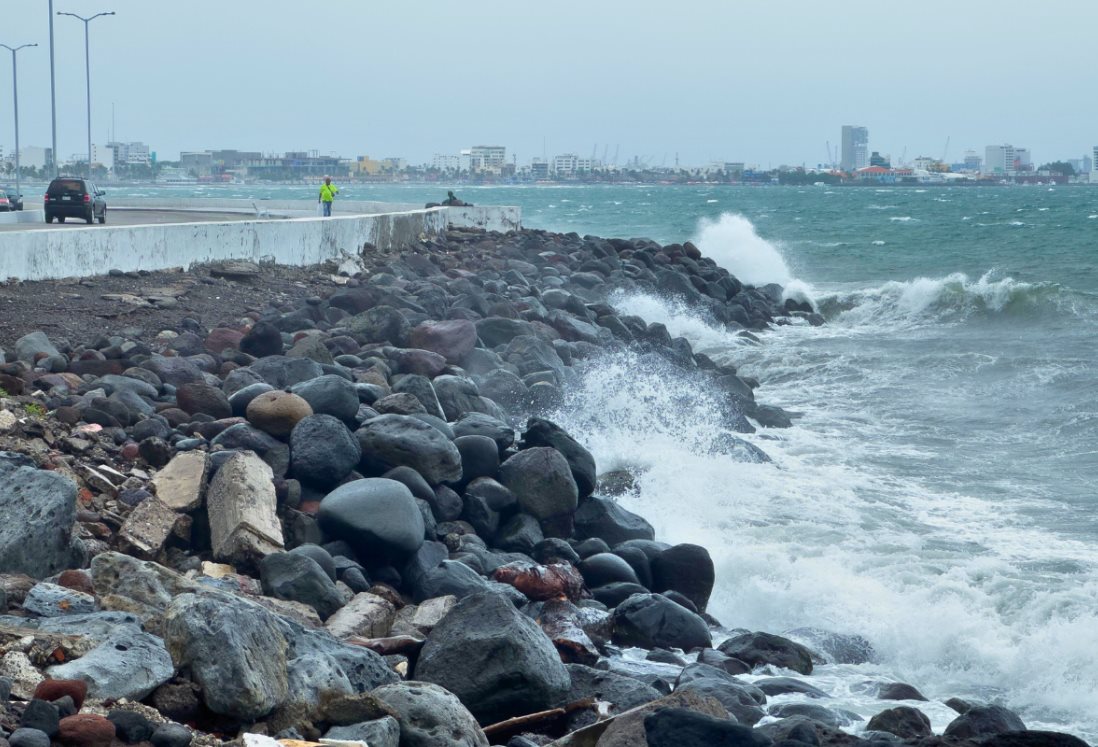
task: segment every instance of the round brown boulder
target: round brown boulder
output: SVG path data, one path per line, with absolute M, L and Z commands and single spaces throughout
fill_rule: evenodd
M 78 714 L 61 719 L 57 741 L 69 747 L 110 747 L 115 735 L 115 727 L 113 723 L 103 716 L 91 714 Z
M 255 427 L 271 435 L 278 437 L 288 436 L 299 421 L 313 414 L 312 408 L 304 398 L 288 392 L 276 390 L 261 394 L 250 402 L 245 412 L 247 419 Z
M 87 694 L 88 686 L 84 680 L 47 679 L 38 684 L 33 693 L 33 698 L 51 702 L 55 701 L 65 696 L 70 696 L 77 709 L 81 708 Z
M 176 397 L 179 408 L 190 415 L 201 413 L 207 414 L 216 419 L 231 417 L 232 412 L 226 395 L 218 388 L 203 382 L 192 382 L 181 385 L 177 390 Z

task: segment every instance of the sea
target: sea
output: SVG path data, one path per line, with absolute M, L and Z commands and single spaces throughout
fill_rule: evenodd
M 1029 727 L 1066 731 L 1098 743 L 1098 223 L 1098 188 L 1037 186 L 868 188 L 617 185 L 457 187 L 457 196 L 472 203 L 520 205 L 526 227 L 618 237 L 646 237 L 668 243 L 689 240 L 747 284 L 781 283 L 789 296 L 808 301 L 827 319 L 823 326 L 783 325 L 761 333 L 758 344 L 734 335 L 672 300 L 649 295 L 615 295 L 616 308 L 665 325 L 701 351 L 760 381 L 757 398 L 797 414 L 793 427 L 746 436 L 772 458 L 772 463 L 741 463 L 728 457 L 720 402 L 693 374 L 642 365 L 626 354 L 588 365 L 557 418 L 593 451 L 600 469 L 628 468 L 638 476 L 638 490 L 621 501 L 653 522 L 659 540 L 703 544 L 715 557 L 717 580 L 710 610 L 726 627 L 819 636 L 818 630 L 863 637 L 874 650 L 871 663 L 821 665 L 810 679 L 832 696 L 826 705 L 869 717 L 886 706 L 873 695 L 880 681 L 910 682 L 931 701 L 920 705 L 939 733 L 956 714 L 940 701 L 952 697 L 1003 704 L 1017 711 Z M 116 194 L 312 199 L 312 187 L 111 187 Z M 349 185 L 340 198 L 425 203 L 443 198 L 447 186 Z

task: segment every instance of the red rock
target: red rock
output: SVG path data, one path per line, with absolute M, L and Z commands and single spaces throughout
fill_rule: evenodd
M 320 505 L 320 501 L 303 501 L 297 509 L 301 512 L 309 515 L 314 516 L 318 513 Z
M 493 580 L 512 585 L 532 600 L 541 601 L 556 599 L 579 599 L 583 591 L 583 580 L 576 568 L 566 564 L 554 564 L 546 566 L 521 563 L 511 563 L 500 567 L 493 574 Z
M 139 448 L 137 443 L 131 441 L 126 443 L 121 450 L 121 456 L 128 461 L 133 461 L 137 459 L 139 455 Z
M 115 736 L 115 727 L 113 723 L 103 716 L 91 714 L 78 714 L 61 719 L 59 733 L 57 737 L 58 741 L 70 747 L 110 747 Z
M 94 587 L 88 573 L 80 570 L 66 570 L 61 573 L 58 579 L 58 585 L 94 596 L 95 594 Z
M 211 353 L 218 354 L 227 349 L 238 349 L 240 342 L 244 335 L 244 333 L 237 330 L 223 327 L 219 327 L 212 330 L 207 337 L 204 344 L 206 349 Z
M 108 360 L 88 359 L 71 361 L 69 365 L 69 372 L 81 376 L 89 374 L 98 377 L 110 374 L 121 374 L 125 367 L 123 360 L 114 359 Z
M 51 702 L 67 695 L 71 697 L 77 709 L 81 707 L 86 697 L 88 687 L 87 683 L 81 680 L 47 679 L 39 683 L 34 690 L 33 698 Z

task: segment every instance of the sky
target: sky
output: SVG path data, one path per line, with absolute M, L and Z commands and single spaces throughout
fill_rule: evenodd
M 702 165 L 718 160 L 763 166 L 825 163 L 828 142 L 837 149 L 843 123 L 868 126 L 871 149 L 897 158 L 924 155 L 958 162 L 966 150 L 1001 142 L 1030 148 L 1034 162 L 1080 157 L 1098 143 L 1098 99 L 1094 86 L 1098 2 L 1091 0 L 701 0 L 655 1 L 397 0 L 54 0 L 54 10 L 86 15 L 113 9 L 118 14 L 91 22 L 92 136 L 96 143 L 106 143 L 113 123 L 116 139 L 146 141 L 162 160 L 176 160 L 180 151 L 227 148 L 273 152 L 301 150 L 352 157 L 404 157 L 414 164 L 473 145 L 505 145 L 521 166 L 534 157 L 562 153 L 643 159 L 650 165 Z M 18 54 L 21 145 L 50 145 L 48 0 L 1 0 L 0 44 L 39 43 Z M 71 17 L 55 17 L 58 148 L 62 160 L 87 150 L 83 24 Z M 10 54 L 0 48 L 0 143 L 8 153 L 14 144 Z

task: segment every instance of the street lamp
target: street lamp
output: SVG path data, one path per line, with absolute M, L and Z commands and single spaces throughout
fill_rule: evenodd
M 62 12 L 56 12 L 60 16 L 70 16 L 76 18 L 84 23 L 85 27 L 86 83 L 87 97 L 87 173 L 89 180 L 92 175 L 91 169 L 92 163 L 91 126 L 90 68 L 89 39 L 88 27 L 91 21 L 101 16 L 113 16 L 116 12 L 101 12 L 89 17 L 83 17 L 74 13 Z
M 53 0 L 48 0 L 49 24 L 50 62 L 51 102 L 51 127 L 52 141 L 51 162 L 49 172 L 52 179 L 58 176 L 57 161 L 57 132 L 56 109 L 55 76 L 54 31 L 54 21 Z
M 0 44 L 0 46 L 10 51 L 12 56 L 13 80 L 14 115 L 15 123 L 15 158 L 16 180 L 16 197 L 22 202 L 19 153 L 20 146 L 19 141 L 18 95 L 17 92 L 17 66 L 16 53 L 23 48 L 32 47 L 37 47 L 36 43 L 24 44 L 17 47 L 12 47 L 5 44 Z

